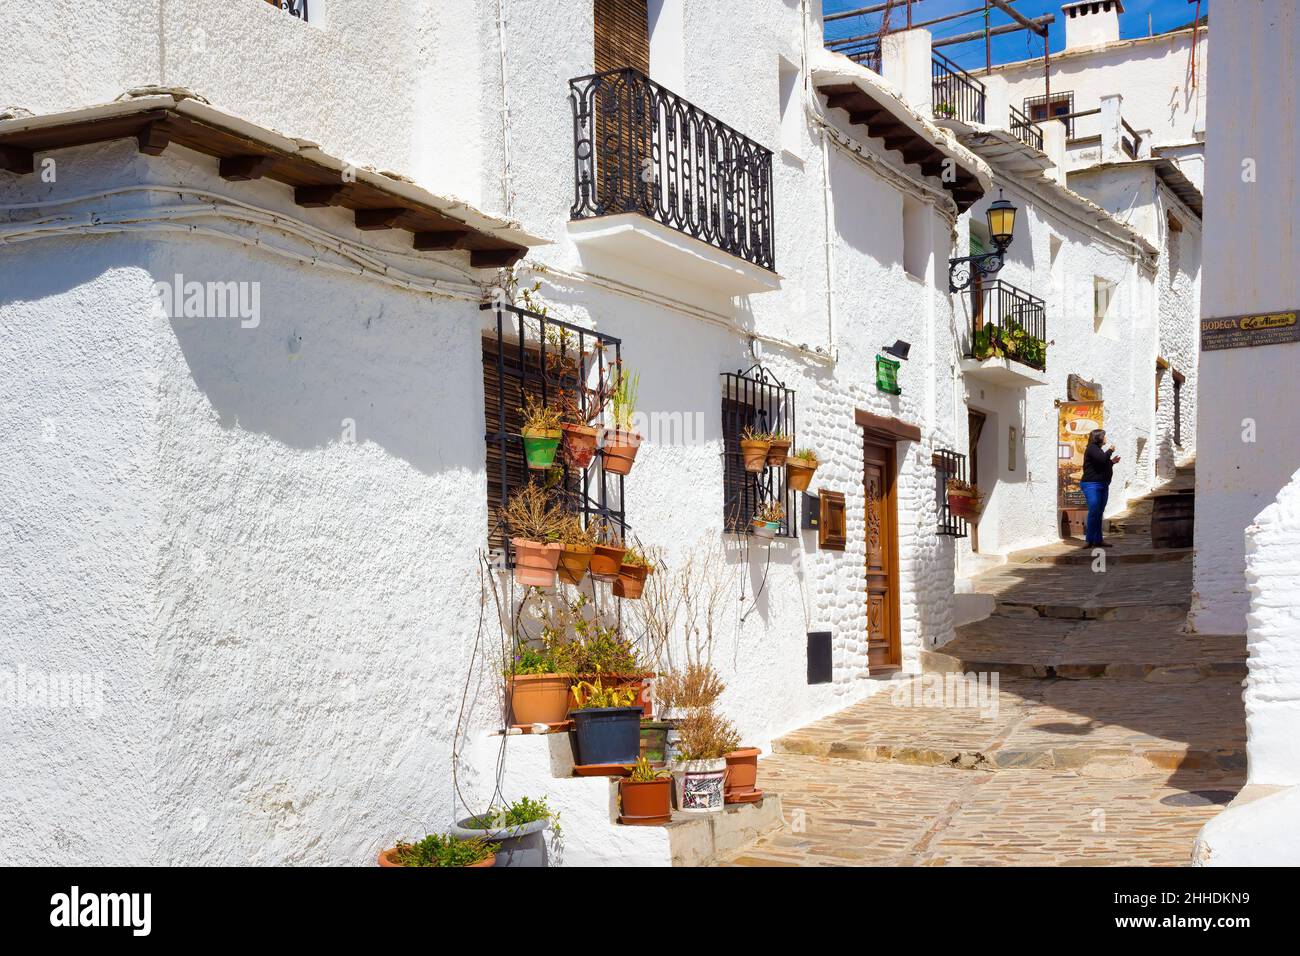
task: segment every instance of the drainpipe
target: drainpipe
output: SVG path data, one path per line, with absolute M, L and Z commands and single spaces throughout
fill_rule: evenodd
M 502 98 L 501 109 L 503 164 L 502 180 L 504 211 L 505 218 L 513 218 L 513 196 L 511 184 L 511 156 L 508 84 L 506 49 L 506 24 L 504 10 L 505 0 L 497 0 L 497 25 Z
M 820 122 L 818 128 L 821 144 L 824 226 L 824 248 L 826 295 L 827 351 L 832 362 L 836 360 L 836 312 L 834 282 L 834 256 L 833 203 L 830 174 L 830 150 L 829 133 Z M 801 56 L 806 110 L 809 116 L 817 117 L 817 104 L 811 78 L 811 59 L 809 53 L 809 27 L 811 16 L 808 0 L 801 0 L 803 23 Z

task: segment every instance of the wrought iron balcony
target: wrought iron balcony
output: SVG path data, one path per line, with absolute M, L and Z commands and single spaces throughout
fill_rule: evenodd
M 971 312 L 971 326 L 965 356 L 981 361 L 996 357 L 1008 359 L 1040 371 L 1046 370 L 1047 335 L 1044 301 L 1002 280 L 995 280 L 981 285 L 973 285 L 970 292 Z
M 936 119 L 952 119 L 967 123 L 985 123 L 986 90 L 984 84 L 940 53 L 932 52 L 932 108 Z
M 635 212 L 770 271 L 774 270 L 772 156 L 771 152 L 630 67 L 573 79 L 570 83 L 574 125 L 575 195 L 570 217 L 575 220 Z

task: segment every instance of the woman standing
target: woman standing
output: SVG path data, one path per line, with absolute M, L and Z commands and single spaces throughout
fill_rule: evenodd
M 1108 501 L 1109 487 L 1112 478 L 1113 466 L 1121 460 L 1119 456 L 1113 455 L 1114 447 L 1104 449 L 1105 432 L 1102 428 L 1091 431 L 1084 455 L 1083 471 L 1080 481 L 1080 487 L 1088 506 L 1088 511 L 1085 529 L 1087 547 L 1111 547 L 1103 539 L 1103 514 Z

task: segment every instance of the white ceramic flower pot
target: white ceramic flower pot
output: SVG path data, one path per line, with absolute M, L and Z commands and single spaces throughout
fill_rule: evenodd
M 677 808 L 685 813 L 704 813 L 719 812 L 724 809 L 725 797 L 726 759 L 721 758 L 714 760 L 678 761 L 670 765 L 674 780 L 674 789 Z

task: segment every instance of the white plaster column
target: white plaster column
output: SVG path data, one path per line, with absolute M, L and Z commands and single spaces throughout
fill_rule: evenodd
M 1043 149 L 1054 165 L 1048 174 L 1063 186 L 1067 184 L 1066 149 L 1067 128 L 1065 124 L 1058 120 L 1044 120 L 1040 125 L 1043 131 Z
M 914 29 L 883 37 L 881 46 L 882 75 L 898 89 L 901 99 L 919 113 L 927 118 L 932 118 L 932 97 L 931 34 L 925 29 Z
M 1101 135 L 1101 162 L 1106 163 L 1123 162 L 1126 158 L 1122 146 L 1123 129 L 1122 124 L 1122 107 L 1123 97 L 1120 93 L 1101 97 L 1100 131 Z
M 981 79 L 986 89 L 985 112 L 985 126 L 1011 131 L 1011 117 L 1010 110 L 1011 104 L 1009 84 L 1005 78 L 999 75 L 991 75 Z

